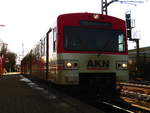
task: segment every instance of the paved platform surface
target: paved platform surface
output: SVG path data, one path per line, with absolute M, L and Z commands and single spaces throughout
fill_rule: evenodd
M 8 76 L 7 74 L 2 77 L 0 77 L 0 113 L 103 113 L 103 112 L 95 108 L 81 102 L 70 97 L 55 95 L 55 92 L 47 90 L 46 90 L 35 83 L 34 83 L 28 79 L 21 75 L 13 75 L 9 74 Z

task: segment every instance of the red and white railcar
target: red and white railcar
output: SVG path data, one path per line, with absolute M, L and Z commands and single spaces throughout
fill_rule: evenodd
M 106 90 L 115 88 L 115 81 L 128 81 L 128 75 L 127 64 L 128 58 L 127 45 L 126 28 L 125 21 L 111 16 L 99 14 L 87 13 L 74 13 L 72 14 L 65 14 L 58 16 L 56 24 L 47 35 L 47 37 L 41 39 L 39 43 L 31 52 L 32 59 L 28 65 L 30 64 L 30 68 L 28 68 L 33 76 L 36 76 L 42 79 L 48 80 L 55 84 L 59 85 L 72 86 L 72 85 L 83 86 L 90 88 L 100 87 L 100 89 Z

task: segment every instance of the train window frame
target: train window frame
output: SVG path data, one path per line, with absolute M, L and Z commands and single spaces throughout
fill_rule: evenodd
M 109 52 L 118 53 L 122 53 L 126 52 L 126 41 L 125 34 L 122 30 L 118 29 L 106 29 L 94 28 L 94 29 L 90 27 L 73 26 L 72 26 L 65 26 L 63 32 L 64 30 L 64 49 L 67 51 L 94 51 Z M 102 33 L 104 30 L 109 30 L 106 32 L 112 32 L 112 37 L 113 35 L 118 39 L 113 40 L 115 38 L 111 37 L 113 38 L 110 37 L 109 39 L 107 38 L 104 40 L 105 42 L 106 43 L 102 45 L 104 46 L 99 46 L 100 49 L 92 49 L 94 50 L 90 49 L 85 49 L 83 48 L 79 49 L 81 48 L 77 49 L 79 48 L 75 49 L 77 48 L 71 48 L 67 45 L 70 44 L 69 39 L 68 41 L 66 37 L 68 37 L 66 34 L 68 33 L 66 32 L 71 33 L 70 28 L 72 29 L 76 29 L 77 30 L 74 31 L 78 30 L 78 29 L 75 28 L 79 28 L 80 31 L 82 29 L 90 29 L 101 30 Z M 119 47 L 118 36 L 120 34 L 123 36 L 124 40 L 123 40 L 124 42 L 122 43 L 123 47 L 123 50 L 121 51 L 119 51 Z M 110 48 L 115 48 L 111 50 L 108 50 L 108 45 L 109 46 L 113 44 L 113 43 L 111 44 L 108 43 L 112 40 L 114 42 L 115 42 L 115 43 L 114 47 L 109 47 Z M 97 41 L 97 43 L 99 45 L 98 43 L 102 41 Z M 83 44 L 82 44 L 83 46 L 85 45 Z M 68 30 L 69 30 L 70 31 L 66 31 Z M 115 32 L 112 31 L 117 31 Z M 103 37 L 103 34 L 102 35 Z
M 125 51 L 125 38 L 123 34 L 119 35 L 118 36 L 118 51 L 121 52 Z
M 53 52 L 56 52 L 56 41 L 57 31 L 56 26 L 53 30 L 53 34 L 52 32 L 53 36 Z

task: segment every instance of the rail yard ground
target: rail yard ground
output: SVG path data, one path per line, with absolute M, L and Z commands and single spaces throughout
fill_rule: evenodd
M 28 79 L 18 73 L 8 73 L 3 76 L 0 77 L 0 113 L 104 113 L 98 109 L 95 108 L 72 98 L 62 94 L 61 96 L 60 92 L 58 95 L 57 91 L 53 90 L 47 90 L 39 86 L 38 84 L 34 83 Z
M 146 84 L 146 82 L 144 83 L 145 82 L 140 83 L 134 82 L 135 83 L 129 82 L 130 83 L 123 82 L 119 84 L 122 86 L 121 91 L 121 96 L 122 94 L 121 98 L 125 101 L 129 103 L 131 103 L 132 106 L 136 106 L 136 107 L 144 109 L 149 111 L 150 113 L 150 84 Z

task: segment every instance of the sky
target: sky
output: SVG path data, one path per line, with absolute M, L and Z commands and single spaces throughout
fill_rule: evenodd
M 23 54 L 22 53 L 23 49 L 24 51 L 24 55 L 28 52 L 38 43 L 40 39 L 44 37 L 49 28 L 53 25 L 56 20 L 57 16 L 60 14 L 69 13 L 84 12 L 97 13 L 101 13 L 101 0 L 0 0 L 0 25 L 5 25 L 5 27 L 0 27 L 0 39 L 2 39 L 7 45 L 8 43 L 8 49 L 13 52 L 17 53 L 18 56 Z M 150 16 L 148 11 L 150 11 L 150 1 L 148 0 L 141 0 L 145 2 L 144 3 L 135 5 L 123 4 L 116 2 L 112 4 L 108 7 L 108 15 L 115 16 L 117 17 L 125 20 L 125 12 L 130 11 L 131 11 L 132 18 L 135 19 L 135 26 L 136 26 L 133 30 L 133 37 L 138 38 L 140 38 L 140 47 L 150 46 L 149 28 L 150 24 L 149 19 L 150 21 Z M 129 42 L 129 48 L 133 48 L 135 47 L 135 43 L 131 42 Z M 138 0 L 133 0 L 136 1 L 140 1 Z M 108 0 L 109 3 L 110 0 Z

